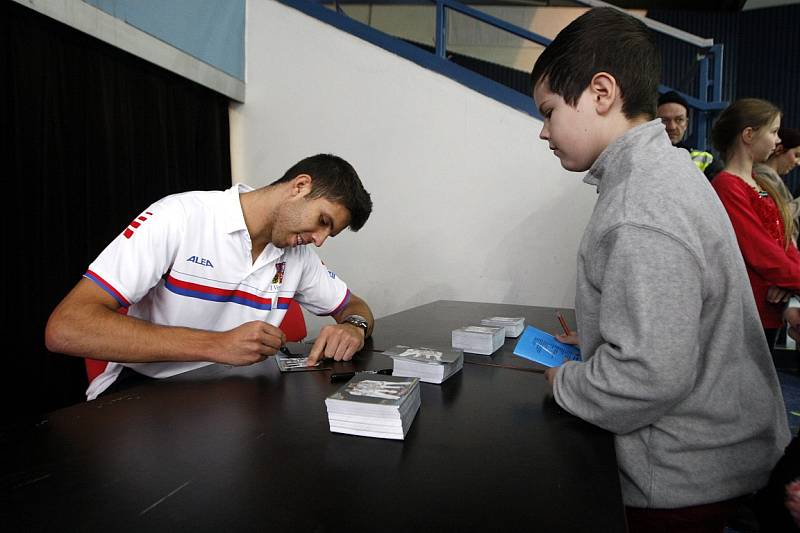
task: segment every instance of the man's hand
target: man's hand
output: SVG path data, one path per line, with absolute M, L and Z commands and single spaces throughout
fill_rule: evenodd
M 787 333 L 791 338 L 800 343 L 800 308 L 790 307 L 785 310 L 783 316 L 784 320 L 788 323 Z
M 262 321 L 252 321 L 220 334 L 220 346 L 217 353 L 216 362 L 236 366 L 245 366 L 259 362 L 275 354 L 286 341 L 285 335 L 279 328 Z
M 329 325 L 322 328 L 308 356 L 308 365 L 312 366 L 324 357 L 333 359 L 337 361 L 347 361 L 352 359 L 353 355 L 363 347 L 364 343 L 364 331 L 357 326 L 347 323 Z

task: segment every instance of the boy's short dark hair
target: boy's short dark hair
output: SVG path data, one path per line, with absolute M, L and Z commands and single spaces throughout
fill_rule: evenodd
M 550 91 L 561 96 L 570 105 L 574 107 L 584 90 L 588 87 L 593 76 L 599 72 L 606 72 L 612 75 L 620 88 L 623 104 L 622 111 L 628 119 L 645 114 L 649 119 L 655 118 L 657 91 L 660 74 L 660 54 L 652 34 L 640 20 L 615 8 L 605 7 L 590 9 L 564 28 L 538 58 L 531 73 L 531 91 L 542 81 L 547 81 Z
M 302 174 L 306 174 L 312 177 L 312 189 L 306 199 L 323 198 L 343 205 L 350 212 L 350 221 L 349 226 L 352 231 L 358 231 L 366 222 L 370 215 L 372 208 L 372 203 L 370 195 L 365 189 L 354 168 L 345 160 L 337 156 L 329 154 L 319 154 L 301 160 L 286 171 L 282 177 L 271 184 L 285 183 Z

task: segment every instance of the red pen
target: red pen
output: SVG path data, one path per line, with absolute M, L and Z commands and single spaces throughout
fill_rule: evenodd
M 572 334 L 561 312 L 559 310 L 556 314 L 556 316 L 560 323 L 564 331 L 564 334 L 568 336 Z

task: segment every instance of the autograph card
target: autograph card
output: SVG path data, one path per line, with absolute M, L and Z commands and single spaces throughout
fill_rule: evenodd
M 538 363 L 548 367 L 554 367 L 560 365 L 568 360 L 581 361 L 580 351 L 577 347 L 559 342 L 555 337 L 532 326 L 528 325 L 525 329 L 513 352 L 516 355 Z
M 320 367 L 320 360 L 313 366 L 307 366 L 308 357 L 289 357 L 282 355 L 276 355 L 275 358 L 278 368 L 282 372 L 297 372 L 304 371 L 323 370 L 325 369 Z
M 319 361 L 313 366 L 307 366 L 308 357 L 307 356 L 311 349 L 311 345 L 299 343 L 287 343 L 283 350 L 277 353 L 274 358 L 278 367 L 281 372 L 296 372 L 322 370 L 327 370 L 320 366 L 321 361 Z

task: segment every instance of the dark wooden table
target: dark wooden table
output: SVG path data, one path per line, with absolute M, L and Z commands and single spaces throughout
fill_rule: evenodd
M 3 436 L 2 510 L 0 525 L 4 531 L 419 531 L 534 531 L 547 532 L 626 531 L 612 436 L 564 412 L 554 402 L 540 373 L 471 364 L 441 385 L 421 384 L 421 407 L 404 442 L 329 433 L 324 398 L 342 385 L 329 383 L 329 371 L 280 374 L 272 359 L 250 367 L 236 368 L 215 365 L 171 379 L 150 383 L 52 413 L 40 424 Z M 369 348 L 380 350 L 395 344 L 448 346 L 451 330 L 489 316 L 525 316 L 526 322 L 554 333 L 560 330 L 553 309 L 508 305 L 439 301 L 379 319 Z M 389 368 L 392 362 L 380 353 L 363 351 L 352 362 L 331 364 L 335 370 Z M 536 365 L 512 356 L 513 338 L 495 356 L 468 356 L 468 360 L 536 369 Z

